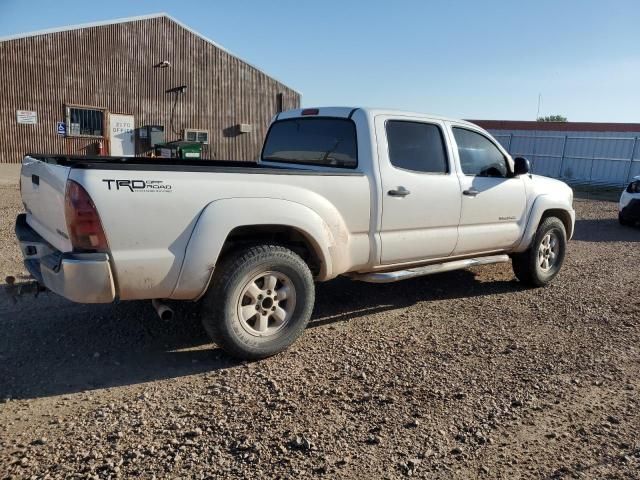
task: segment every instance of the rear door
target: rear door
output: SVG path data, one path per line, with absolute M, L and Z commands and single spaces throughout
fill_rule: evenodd
M 490 137 L 479 131 L 461 126 L 452 125 L 452 134 L 457 147 L 456 152 L 460 168 L 459 174 L 462 193 L 462 204 L 458 242 L 453 254 L 458 255 L 505 249 L 510 247 L 519 240 L 526 210 L 526 193 L 523 178 L 511 176 L 511 167 L 505 154 Z
M 413 118 L 382 115 L 375 118 L 375 126 L 378 143 L 378 153 L 382 190 L 381 260 L 382 264 L 403 263 L 450 256 L 457 242 L 461 202 L 459 181 L 452 167 L 451 154 L 445 140 L 444 123 L 436 121 L 418 120 Z
M 27 156 L 23 160 L 20 179 L 21 196 L 27 213 L 27 223 L 33 228 L 47 241 L 61 251 L 71 251 L 71 244 L 68 237 L 65 215 L 65 202 L 66 182 L 71 168 L 53 163 L 46 163 L 40 160 Z

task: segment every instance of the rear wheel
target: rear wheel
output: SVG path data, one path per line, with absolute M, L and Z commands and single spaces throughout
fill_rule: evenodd
M 547 217 L 539 226 L 530 247 L 527 251 L 512 255 L 512 264 L 513 270 L 518 280 L 528 285 L 538 287 L 547 285 L 559 272 L 564 261 L 567 241 L 565 227 L 561 220 L 555 217 Z
M 309 320 L 313 307 L 315 295 L 312 275 L 306 263 L 296 254 L 287 248 L 277 245 L 258 245 L 230 253 L 216 268 L 211 285 L 203 300 L 203 325 L 212 340 L 233 356 L 244 359 L 259 359 L 273 355 L 287 348 L 302 334 Z
M 619 219 L 619 223 L 624 226 L 630 226 L 634 223 L 625 217 L 623 215 L 620 211 L 619 213 L 618 218 Z

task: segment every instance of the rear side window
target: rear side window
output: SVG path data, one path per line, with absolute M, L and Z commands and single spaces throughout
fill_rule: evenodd
M 386 122 L 386 129 L 389 148 L 389 155 L 391 164 L 398 168 L 419 172 L 444 174 L 448 172 L 448 165 L 442 133 L 438 126 L 426 123 L 394 120 Z
M 509 172 L 506 160 L 504 156 L 501 152 L 491 141 L 481 134 L 462 128 L 454 127 L 453 131 L 457 146 L 462 170 L 465 175 L 469 175 L 493 177 L 507 177 Z
M 350 119 L 334 118 L 296 118 L 277 121 L 270 128 L 262 153 L 262 160 L 271 161 L 328 166 L 332 167 L 355 168 L 357 164 L 357 146 L 355 125 Z

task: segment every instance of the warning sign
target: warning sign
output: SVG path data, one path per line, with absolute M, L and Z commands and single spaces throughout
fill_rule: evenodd
M 33 111 L 17 110 L 17 123 L 22 124 L 37 124 L 37 112 Z

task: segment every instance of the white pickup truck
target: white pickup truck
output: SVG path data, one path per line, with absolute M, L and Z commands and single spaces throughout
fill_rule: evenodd
M 528 285 L 543 286 L 554 278 L 563 264 L 567 240 L 572 237 L 575 216 L 572 190 L 563 182 L 529 174 L 528 160 L 512 157 L 485 131 L 469 122 L 398 111 L 335 107 L 281 112 L 272 122 L 258 163 L 132 158 L 26 155 L 21 170 L 21 193 L 26 213 L 17 218 L 16 231 L 28 270 L 43 286 L 75 302 L 97 303 L 150 298 L 161 315 L 171 315 L 164 299 L 202 301 L 204 326 L 214 341 L 235 357 L 259 359 L 286 349 L 304 330 L 314 306 L 314 281 L 326 281 L 341 275 L 368 282 L 388 282 L 482 264 L 511 261 L 517 278 Z

